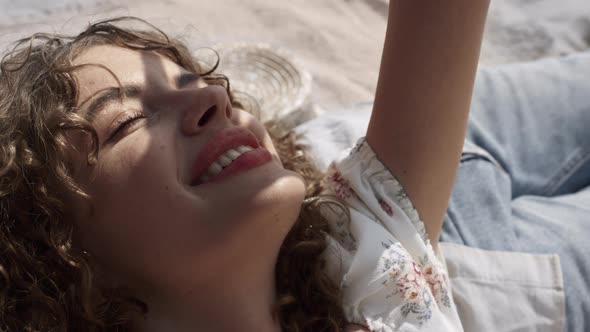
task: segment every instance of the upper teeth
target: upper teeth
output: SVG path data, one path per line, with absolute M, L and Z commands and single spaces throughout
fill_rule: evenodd
M 207 180 L 208 176 L 212 176 L 218 174 L 225 167 L 229 165 L 232 161 L 236 159 L 241 155 L 249 151 L 254 150 L 248 146 L 243 145 L 234 149 L 230 149 L 225 152 L 219 156 L 217 160 L 212 163 L 209 167 L 206 175 L 201 176 L 201 181 L 203 182 Z

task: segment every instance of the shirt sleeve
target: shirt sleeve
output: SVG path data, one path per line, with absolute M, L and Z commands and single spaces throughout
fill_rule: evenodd
M 343 307 L 349 321 L 367 326 L 371 331 L 385 332 L 402 331 L 463 331 L 453 299 L 443 257 L 435 254 L 426 233 L 424 225 L 401 185 L 377 157 L 363 136 L 343 160 L 334 162 L 329 166 L 326 176 L 326 193 L 339 197 L 346 205 L 348 216 L 339 215 L 332 209 L 323 211 L 330 223 L 330 232 L 327 236 L 328 248 L 325 253 L 328 274 L 336 284 L 341 286 Z

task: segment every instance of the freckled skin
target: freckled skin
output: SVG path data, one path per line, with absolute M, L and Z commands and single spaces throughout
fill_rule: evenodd
M 215 112 L 205 125 L 199 127 L 196 121 L 210 105 L 205 104 L 205 100 L 215 100 L 219 103 L 228 102 L 218 89 L 211 89 L 201 80 L 180 90 L 171 82 L 185 70 L 167 59 L 153 53 L 133 51 L 111 46 L 92 47 L 76 59 L 74 64 L 91 63 L 102 64 L 114 72 L 123 84 L 138 84 L 146 88 L 141 100 L 126 100 L 124 105 L 112 105 L 96 119 L 95 126 L 103 145 L 96 165 L 81 170 L 77 179 L 93 198 L 94 215 L 90 215 L 80 202 L 76 202 L 76 240 L 105 266 L 113 279 L 129 285 L 144 298 L 182 297 L 188 289 L 204 290 L 225 287 L 231 278 L 242 279 L 272 272 L 280 245 L 297 216 L 304 196 L 304 182 L 298 174 L 284 169 L 263 125 L 245 111 L 233 108 L 229 116 L 224 112 Z M 189 186 L 190 170 L 195 158 L 209 137 L 220 129 L 235 126 L 247 127 L 273 156 L 272 161 L 215 184 L 193 187 Z M 80 88 L 80 102 L 90 98 L 103 89 L 116 86 L 116 81 L 101 68 L 87 67 L 75 72 Z M 151 119 L 139 119 L 115 142 L 107 142 L 111 123 L 124 113 L 136 108 L 157 109 L 159 115 Z

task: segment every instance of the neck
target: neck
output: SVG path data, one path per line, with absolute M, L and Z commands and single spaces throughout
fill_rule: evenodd
M 292 214 L 288 216 L 293 222 L 277 222 L 277 214 L 273 215 L 273 227 L 252 227 L 251 223 L 243 222 L 245 228 L 233 233 L 236 235 L 218 243 L 219 248 L 210 248 L 210 252 L 228 252 L 233 253 L 222 259 L 200 260 L 199 264 L 185 266 L 166 281 L 162 287 L 143 287 L 137 292 L 144 295 L 141 299 L 149 305 L 147 314 L 134 320 L 135 325 L 133 330 L 139 332 L 164 332 L 168 331 L 183 332 L 207 331 L 226 332 L 281 332 L 280 326 L 274 314 L 276 299 L 275 267 L 280 246 L 296 218 L 299 210 L 293 209 Z M 166 290 L 166 295 L 149 293 L 155 289 Z
M 173 331 L 177 332 L 212 331 L 224 332 L 235 331 L 280 332 L 280 327 L 273 314 L 275 302 L 275 291 L 274 268 L 263 278 L 244 278 L 244 272 L 218 278 L 216 285 L 208 285 L 208 287 L 192 287 L 182 290 L 182 295 L 175 297 L 174 301 L 148 301 L 148 313 L 143 317 L 136 320 L 135 332 L 152 332 Z
M 208 268 L 198 267 L 199 271 L 191 271 L 186 275 L 212 275 L 199 281 L 188 278 L 176 282 L 168 288 L 173 290 L 164 295 L 160 294 L 150 294 L 142 298 L 148 305 L 148 311 L 145 315 L 134 320 L 134 331 L 141 332 L 158 332 L 171 331 L 180 332 L 209 331 L 280 332 L 280 327 L 273 313 L 276 300 L 275 281 L 275 269 L 276 257 L 264 257 L 260 254 L 256 260 L 246 260 L 246 264 L 241 265 L 239 260 L 224 264 L 225 268 L 214 267 L 207 273 Z

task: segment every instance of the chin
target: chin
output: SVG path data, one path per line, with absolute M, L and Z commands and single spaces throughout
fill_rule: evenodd
M 284 170 L 273 174 L 268 173 L 258 181 L 247 182 L 253 187 L 239 189 L 235 186 L 232 192 L 226 192 L 226 197 L 231 196 L 232 203 L 227 203 L 218 207 L 225 210 L 218 220 L 230 220 L 237 221 L 227 228 L 229 237 L 226 242 L 227 246 L 237 245 L 237 250 L 245 254 L 260 256 L 263 251 L 266 255 L 272 253 L 277 254 L 282 243 L 298 218 L 305 195 L 305 184 L 301 176 L 293 171 Z
M 251 212 L 256 219 L 272 223 L 277 226 L 286 234 L 291 228 L 297 219 L 305 196 L 305 183 L 302 177 L 297 173 L 283 169 L 282 173 L 276 177 L 263 189 L 255 193 L 250 202 L 252 208 Z
M 256 194 L 257 198 L 264 202 L 267 207 L 273 208 L 273 205 L 284 210 L 281 214 L 285 214 L 289 211 L 297 211 L 295 212 L 290 212 L 296 217 L 298 213 L 305 196 L 305 183 L 302 177 L 297 173 L 283 169 L 280 175 L 271 179 L 267 178 L 269 184 Z

